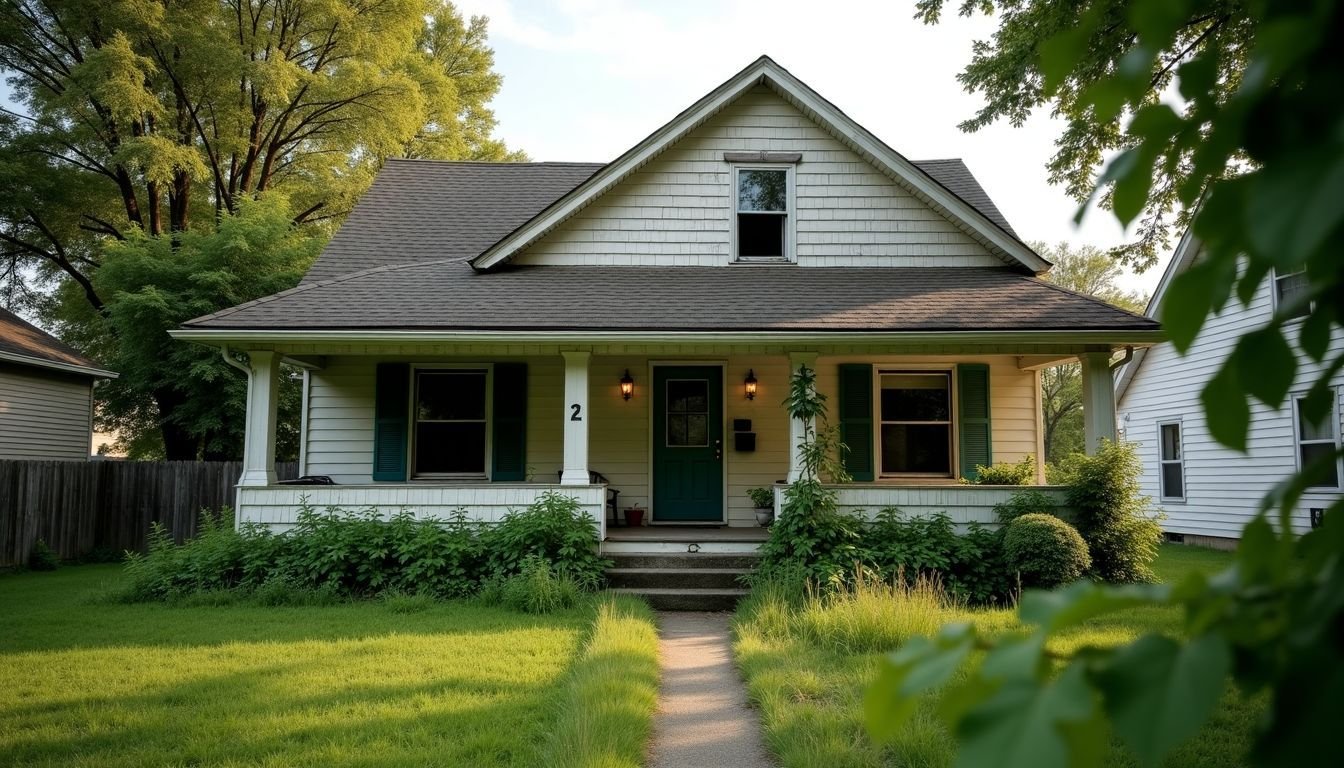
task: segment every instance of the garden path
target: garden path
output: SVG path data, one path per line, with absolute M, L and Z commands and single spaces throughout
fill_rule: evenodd
M 730 766 L 734 768 L 771 768 L 773 764 L 764 747 L 758 713 L 749 707 L 745 687 L 733 662 L 729 625 L 730 615 L 726 613 L 660 612 L 659 617 L 662 679 L 650 753 L 649 768 L 708 768 L 712 766 Z

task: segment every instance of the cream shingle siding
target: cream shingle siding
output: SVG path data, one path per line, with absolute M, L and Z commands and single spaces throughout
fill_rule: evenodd
M 1116 409 L 1124 439 L 1137 444 L 1143 468 L 1140 487 L 1166 513 L 1165 530 L 1189 535 L 1239 538 L 1242 527 L 1255 516 L 1260 500 L 1278 482 L 1298 469 L 1292 410 L 1287 404 L 1279 411 L 1252 400 L 1248 451 L 1244 454 L 1218 444 L 1210 434 L 1199 395 L 1243 334 L 1264 325 L 1272 314 L 1271 286 L 1267 279 L 1246 308 L 1233 299 L 1221 315 L 1211 317 L 1185 357 L 1178 355 L 1170 342 L 1151 347 Z M 1181 421 L 1185 464 L 1185 502 L 1160 501 L 1158 423 Z M 1309 526 L 1309 509 L 1323 508 L 1339 497 L 1340 490 L 1315 490 L 1305 496 L 1292 515 L 1295 529 L 1304 530 Z M 1321 371 L 1320 365 L 1300 356 L 1293 392 L 1303 394 Z M 1344 352 L 1344 335 L 1335 327 L 1327 360 Z M 1335 378 L 1336 415 L 1344 412 L 1344 373 Z
M 92 378 L 0 363 L 0 459 L 41 459 L 84 460 L 90 457 L 92 401 Z
M 732 165 L 723 159 L 724 151 L 763 151 L 802 152 L 803 158 L 796 166 L 796 255 L 801 266 L 1003 266 L 1003 262 L 941 215 L 897 185 L 773 91 L 758 86 L 517 257 L 519 264 L 558 264 L 719 266 L 731 262 Z

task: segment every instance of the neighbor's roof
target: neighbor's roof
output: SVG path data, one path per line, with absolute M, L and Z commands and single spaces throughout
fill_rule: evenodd
M 94 362 L 50 334 L 23 320 L 8 310 L 0 308 L 0 362 L 6 362 L 58 370 L 104 378 L 114 378 L 118 375 L 102 369 Z
M 901 187 L 943 215 L 1005 262 L 1041 274 L 1052 265 L 1013 234 L 900 154 L 769 57 L 761 56 L 554 203 L 474 258 L 471 264 L 480 270 L 497 268 L 595 201 L 756 86 L 767 86 Z
M 791 265 L 743 265 L 723 267 L 580 266 L 522 266 L 490 273 L 477 273 L 463 260 L 445 260 L 378 268 L 295 289 L 191 321 L 185 330 L 295 330 L 616 331 L 724 332 L 728 331 L 891 332 L 980 331 L 1157 331 L 1156 322 L 1006 267 L 801 268 Z
M 389 159 L 375 180 L 302 281 L 308 284 L 379 266 L 450 259 L 467 261 L 501 240 L 605 166 L 599 163 L 482 163 Z M 1003 229 L 1015 235 L 1010 225 L 960 158 L 914 162 L 916 166 Z

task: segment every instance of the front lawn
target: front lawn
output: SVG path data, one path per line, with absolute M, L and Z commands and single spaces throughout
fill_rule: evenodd
M 465 603 L 367 602 L 311 607 L 117 605 L 90 597 L 122 577 L 118 566 L 82 566 L 49 573 L 0 576 L 0 754 L 6 764 L 50 766 L 240 765 L 527 766 L 541 764 L 563 735 L 567 699 L 585 684 L 585 642 L 603 643 L 595 604 L 539 617 Z M 650 628 L 647 609 L 626 605 L 620 614 L 604 611 L 605 621 L 621 620 Z M 643 644 L 621 650 L 645 660 L 644 677 L 656 642 L 648 628 Z M 650 706 L 633 710 L 634 728 L 646 727 Z M 643 706 L 647 685 L 628 694 Z
M 1013 631 L 1017 623 L 1012 611 L 947 609 L 920 592 L 895 601 L 873 589 L 865 595 L 832 606 L 808 605 L 790 608 L 764 594 L 754 594 L 739 610 L 735 623 L 735 650 L 753 701 L 761 711 L 769 746 L 786 768 L 877 768 L 951 765 L 955 756 L 955 744 L 936 716 L 931 699 L 897 741 L 883 750 L 874 746 L 863 729 L 863 693 L 875 676 L 882 653 L 914 633 L 926 633 L 945 621 L 970 620 L 989 630 Z M 1212 720 L 1193 741 L 1175 752 L 1165 764 L 1172 766 L 1230 766 L 1244 764 L 1250 731 L 1262 707 L 1230 691 Z M 1120 644 L 1147 632 L 1176 632 L 1182 624 L 1177 609 L 1137 609 L 1118 616 L 1094 620 L 1060 639 L 1060 650 L 1087 644 Z M 1215 571 L 1229 563 L 1230 553 L 1165 544 L 1154 567 L 1161 580 L 1174 581 L 1191 570 Z M 1117 743 L 1107 763 L 1126 767 L 1134 762 Z

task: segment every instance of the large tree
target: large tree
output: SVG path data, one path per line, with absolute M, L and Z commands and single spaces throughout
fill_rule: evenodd
M 1118 284 L 1125 272 L 1117 261 L 1100 248 L 1089 245 L 1075 246 L 1062 242 L 1052 246 L 1037 242 L 1032 244 L 1034 249 L 1055 264 L 1045 278 L 1056 284 L 1073 291 L 1098 298 L 1134 312 L 1143 312 L 1147 299 L 1137 292 L 1125 290 Z M 1080 365 L 1073 363 L 1041 370 L 1042 403 L 1045 453 L 1047 461 L 1057 462 L 1069 455 L 1083 450 L 1084 432 Z
M 1344 207 L 1344 45 L 1344 4 L 1334 0 L 962 0 L 961 13 L 996 12 L 1002 15 L 994 40 L 979 42 L 961 80 L 986 100 L 970 129 L 1004 117 L 1018 123 L 1034 110 L 1047 107 L 1067 121 L 1051 171 L 1083 200 L 1100 193 L 1123 225 L 1139 221 L 1138 240 L 1118 254 L 1142 266 L 1151 262 L 1174 222 L 1189 222 L 1201 256 L 1166 288 L 1162 322 L 1178 352 L 1186 352 L 1209 316 L 1235 300 L 1247 305 L 1275 274 L 1303 273 L 1307 288 L 1258 327 L 1245 332 L 1201 393 L 1210 433 L 1224 445 L 1245 451 L 1252 399 L 1282 409 L 1295 385 L 1306 390 L 1299 418 L 1326 429 L 1338 396 L 1333 381 L 1344 366 Z M 935 639 L 914 638 L 888 660 L 870 697 L 870 723 L 878 734 L 889 735 L 914 713 L 916 698 L 948 684 L 943 710 L 960 741 L 959 766 L 1101 766 L 1112 731 L 1147 765 L 1158 765 L 1174 746 L 1193 736 L 1221 699 L 1230 676 L 1246 695 L 1262 695 L 1269 705 L 1256 727 L 1250 760 L 1269 766 L 1335 765 L 1344 762 L 1344 744 L 1337 735 L 1344 704 L 1344 497 L 1327 504 L 1318 526 L 1304 533 L 1292 523 L 1304 488 L 1323 479 L 1344 452 L 1337 444 L 1283 479 L 1242 532 L 1233 567 L 1210 578 L 1194 573 L 1178 584 L 1118 587 L 1081 583 L 1053 593 L 1026 593 L 1018 610 L 1030 633 L 1012 637 L 986 638 L 969 625 L 947 626 Z M 1185 615 L 1180 637 L 1149 635 L 1117 648 L 1063 649 L 1051 639 L 1084 621 L 1142 605 L 1174 605 Z M 936 22 L 945 0 L 920 0 L 919 16 Z M 974 667 L 956 676 L 968 658 L 978 659 Z
M 186 233 L 209 233 L 251 201 L 275 192 L 307 236 L 321 239 L 351 206 L 386 156 L 511 160 L 502 143 L 490 138 L 495 121 L 487 105 L 500 86 L 482 17 L 464 20 L 448 2 L 432 0 L 0 0 L 0 64 L 21 110 L 7 110 L 0 122 L 0 269 L 9 301 L 29 301 L 66 335 L 114 358 L 119 345 L 130 343 L 109 320 L 121 295 L 97 278 L 113 244 L 144 237 L 166 238 L 170 255 Z M 215 424 L 226 420 L 218 409 L 204 419 L 187 416 L 184 407 L 229 402 L 210 387 L 185 392 L 178 388 L 134 389 L 145 377 L 130 376 L 109 388 L 113 422 L 135 434 L 157 425 L 167 457 L 192 458 L 220 442 Z

